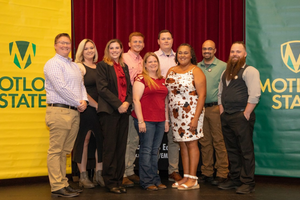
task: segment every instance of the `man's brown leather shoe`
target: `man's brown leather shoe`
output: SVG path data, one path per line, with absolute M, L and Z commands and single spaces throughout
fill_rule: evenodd
M 138 176 L 135 174 L 134 174 L 130 176 L 127 176 L 128 179 L 136 184 L 139 184 L 140 180 L 139 176 Z
M 123 177 L 122 185 L 125 187 L 134 187 L 134 182 L 130 181 L 128 178 L 129 177 Z
M 159 184 L 158 186 L 157 184 L 157 187 L 159 190 L 164 189 L 168 188 L 167 187 L 167 186 L 163 184 Z
M 176 181 L 177 182 L 181 180 L 182 178 L 180 174 L 179 173 L 174 171 L 173 173 L 169 174 L 169 181 Z
M 158 190 L 157 186 L 153 185 L 150 186 L 146 188 L 148 191 L 157 191 Z

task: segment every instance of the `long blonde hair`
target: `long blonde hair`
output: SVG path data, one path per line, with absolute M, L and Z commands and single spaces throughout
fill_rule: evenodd
M 109 53 L 109 48 L 111 44 L 117 42 L 120 46 L 121 50 L 122 50 L 119 57 L 119 63 L 123 68 L 125 65 L 125 63 L 124 63 L 122 58 L 123 48 L 122 42 L 118 39 L 113 39 L 111 40 L 107 43 L 105 48 L 104 53 L 103 61 L 109 65 L 113 66 L 113 59 L 111 57 Z
M 80 63 L 84 62 L 83 52 L 86 44 L 89 42 L 91 42 L 94 46 L 95 50 L 95 54 L 93 60 L 93 61 L 95 64 L 98 60 L 98 52 L 95 44 L 92 40 L 88 39 L 83 39 L 79 44 L 77 50 L 75 60 L 76 63 Z
M 164 77 L 161 74 L 161 72 L 159 60 L 156 54 L 152 52 L 147 52 L 144 57 L 143 62 L 143 69 L 142 74 L 144 78 L 145 82 L 145 84 L 150 88 L 148 89 L 152 90 L 152 88 L 158 88 L 158 86 L 152 78 L 150 77 L 148 72 L 146 68 L 146 64 L 149 57 L 152 56 L 156 58 L 158 63 L 158 68 L 156 72 L 156 74 L 158 78 L 158 79 L 162 79 Z

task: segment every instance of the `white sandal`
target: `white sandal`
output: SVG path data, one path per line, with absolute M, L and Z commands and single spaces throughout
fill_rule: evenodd
M 189 187 L 185 184 L 183 184 L 179 185 L 184 187 L 182 188 L 176 188 L 179 190 L 186 190 L 199 189 L 200 187 L 200 185 L 198 183 L 198 177 L 196 176 L 189 175 L 189 178 L 196 180 L 195 184 L 194 185 Z
M 178 182 L 176 182 L 172 184 L 172 188 L 177 189 L 179 185 Z M 187 174 L 184 174 L 184 178 L 185 177 L 189 178 L 191 176 Z

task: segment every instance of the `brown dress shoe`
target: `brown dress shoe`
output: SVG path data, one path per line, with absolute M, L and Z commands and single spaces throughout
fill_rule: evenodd
M 157 187 L 159 190 L 164 189 L 168 188 L 167 187 L 167 186 L 163 184 L 159 184 L 158 186 L 157 184 Z
M 152 185 L 148 187 L 147 186 L 146 190 L 151 191 L 157 191 L 158 190 L 157 186 L 153 185 Z
M 177 182 L 181 180 L 182 178 L 180 174 L 179 173 L 174 171 L 173 173 L 169 174 L 169 181 L 176 181 Z
M 129 177 L 123 177 L 122 185 L 125 187 L 134 187 L 134 183 L 127 178 Z
M 134 174 L 130 176 L 127 176 L 128 179 L 136 184 L 139 184 L 140 180 L 139 176 L 138 176 L 135 174 Z

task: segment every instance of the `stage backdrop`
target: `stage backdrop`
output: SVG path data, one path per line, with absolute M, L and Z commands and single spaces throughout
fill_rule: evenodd
M 244 39 L 244 0 L 72 0 L 73 6 L 73 37 L 74 41 L 73 50 L 77 49 L 78 45 L 83 38 L 90 38 L 95 42 L 99 55 L 99 60 L 102 60 L 105 46 L 108 41 L 113 38 L 119 38 L 123 43 L 125 52 L 128 52 L 128 36 L 135 31 L 139 31 L 145 35 L 145 47 L 141 53 L 142 57 L 147 51 L 155 51 L 159 49 L 157 41 L 159 32 L 164 29 L 168 29 L 172 32 L 174 40 L 173 48 L 175 52 L 181 43 L 190 43 L 194 48 L 198 61 L 202 61 L 202 44 L 205 40 L 209 39 L 213 40 L 216 44 L 217 51 L 216 56 L 222 60 L 227 61 L 232 42 Z
M 261 77 L 261 84 L 262 94 L 260 102 L 256 109 L 257 118 L 256 120 L 254 137 L 256 164 L 256 174 L 265 175 L 300 177 L 300 125 L 299 121 L 300 111 L 300 100 L 299 96 L 300 88 L 300 25 L 299 21 L 300 17 L 300 7 L 299 0 L 246 0 L 246 43 L 248 55 L 247 58 L 247 63 L 254 66 L 259 70 Z
M 47 151 L 49 144 L 49 132 L 45 124 L 46 96 L 44 89 L 44 81 L 43 68 L 46 61 L 55 55 L 54 46 L 54 39 L 57 34 L 61 32 L 71 33 L 71 0 L 65 0 L 6 0 L 0 2 L 1 11 L 0 22 L 0 98 L 0 179 L 23 177 L 29 177 L 47 175 Z M 70 160 L 69 158 L 68 167 L 68 171 L 70 174 Z

